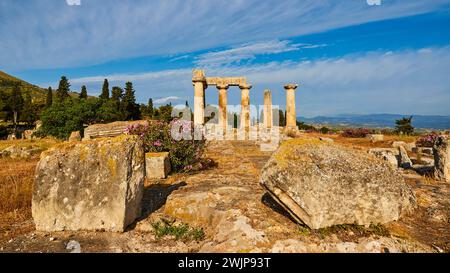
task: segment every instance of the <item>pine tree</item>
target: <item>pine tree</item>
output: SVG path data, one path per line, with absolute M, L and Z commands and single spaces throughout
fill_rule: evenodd
M 60 81 L 59 84 L 57 92 L 56 90 L 56 95 L 58 102 L 62 102 L 67 98 L 69 97 L 70 88 L 70 84 L 68 80 L 65 76 L 62 76 Z
M 129 120 L 135 120 L 139 119 L 140 115 L 139 105 L 137 104 L 136 103 L 135 92 L 133 88 L 133 86 L 131 82 L 127 82 L 126 85 L 125 89 L 125 93 L 122 101 L 126 115 L 126 119 Z
M 87 94 L 87 88 L 84 84 L 81 88 L 81 91 L 79 95 L 79 99 L 87 99 L 88 95 Z
M 46 107 L 50 107 L 52 105 L 53 101 L 53 91 L 51 87 L 49 87 L 47 91 L 46 99 L 46 103 L 45 105 Z
M 100 97 L 100 99 L 107 100 L 108 100 L 110 96 L 109 95 L 109 83 L 107 79 L 105 79 L 103 84 L 102 91 Z
M 34 124 L 38 117 L 38 106 L 33 104 L 32 98 L 30 93 L 28 91 L 25 95 L 22 112 L 20 116 L 20 121 L 26 122 L 29 125 Z
M 112 92 L 111 99 L 116 102 L 120 102 L 122 100 L 123 96 L 123 89 L 119 87 L 115 86 L 112 88 Z
M 400 134 L 404 134 L 409 135 L 413 133 L 414 132 L 414 128 L 412 125 L 412 116 L 411 116 L 408 118 L 404 117 L 404 118 L 397 120 L 396 121 L 396 127 L 395 131 Z

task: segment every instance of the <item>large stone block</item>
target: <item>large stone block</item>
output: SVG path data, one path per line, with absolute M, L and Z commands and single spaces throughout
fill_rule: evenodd
M 141 204 L 145 171 L 145 157 L 142 141 L 136 136 L 128 136 L 124 135 L 116 138 L 105 138 L 83 142 L 68 142 L 59 145 L 41 154 L 41 159 L 37 166 L 34 190 L 32 202 L 32 213 L 37 230 L 47 231 L 78 230 L 101 230 L 121 232 L 141 214 Z
M 448 182 L 450 182 L 450 153 L 449 136 L 439 136 L 436 140 L 433 149 L 435 161 L 435 175 L 436 179 Z
M 343 146 L 314 139 L 301 138 L 285 141 L 273 155 L 262 170 L 261 183 L 275 199 L 279 203 L 300 223 L 303 223 L 314 229 L 341 224 L 356 224 L 368 226 L 372 223 L 384 223 L 399 219 L 402 214 L 412 210 L 416 205 L 415 196 L 400 173 L 390 167 L 388 163 L 362 151 Z
M 161 179 L 166 178 L 169 173 L 170 173 L 171 169 L 170 161 L 168 152 L 161 152 L 159 153 L 146 153 L 145 157 L 146 169 L 146 177 L 152 179 Z
M 104 124 L 94 124 L 87 127 L 84 131 L 84 136 L 83 140 L 88 140 L 98 138 L 111 137 L 115 137 L 126 133 L 126 129 L 130 126 L 140 124 L 145 125 L 149 122 L 145 120 L 139 120 L 137 121 L 118 121 L 110 123 Z

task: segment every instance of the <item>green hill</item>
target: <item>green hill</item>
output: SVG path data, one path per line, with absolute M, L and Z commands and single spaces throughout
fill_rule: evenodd
M 7 93 L 11 92 L 15 84 L 19 83 L 21 90 L 23 94 L 29 92 L 34 100 L 45 101 L 47 89 L 42 88 L 38 86 L 34 85 L 15 77 L 8 74 L 0 70 L 0 91 L 6 91 Z M 70 92 L 69 95 L 72 97 L 78 97 L 78 93 L 74 92 Z
M 46 90 L 35 85 L 34 85 L 12 76 L 4 72 L 0 71 L 0 90 L 2 91 L 6 91 L 7 93 L 11 92 L 15 84 L 19 84 L 23 93 L 29 92 L 31 95 L 33 99 L 45 99 L 46 94 Z

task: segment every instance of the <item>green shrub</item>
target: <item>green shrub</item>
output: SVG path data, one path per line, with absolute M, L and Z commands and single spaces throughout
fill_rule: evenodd
M 0 139 L 6 139 L 8 135 L 8 131 L 6 126 L 2 125 L 0 125 Z
M 199 228 L 193 228 L 188 225 L 184 223 L 178 224 L 171 224 L 160 221 L 152 223 L 153 230 L 156 236 L 159 239 L 165 236 L 170 235 L 175 237 L 175 240 L 193 241 L 200 241 L 204 239 L 205 235 L 203 229 Z
M 169 156 L 173 171 L 184 171 L 188 172 L 208 168 L 214 166 L 214 162 L 209 159 L 201 159 L 205 144 L 204 140 L 195 140 L 193 135 L 194 129 L 193 123 L 190 121 L 176 119 L 169 123 L 162 121 L 149 121 L 149 125 L 136 124 L 130 125 L 125 132 L 139 136 L 144 140 L 145 152 L 169 152 Z

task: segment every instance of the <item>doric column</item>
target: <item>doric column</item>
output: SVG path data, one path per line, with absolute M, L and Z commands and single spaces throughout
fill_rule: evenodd
M 206 80 L 204 76 L 204 72 L 201 70 L 194 70 L 193 75 L 192 81 L 194 86 L 194 124 L 199 125 L 203 125 L 204 123 L 205 93 L 206 84 Z
M 216 86 L 219 92 L 219 125 L 222 129 L 225 134 L 227 127 L 228 120 L 227 115 L 227 90 L 229 86 L 224 84 L 220 84 Z
M 273 126 L 272 107 L 272 100 L 271 91 L 269 90 L 265 90 L 264 95 L 264 100 L 263 117 L 264 121 L 263 122 L 264 127 L 269 129 L 270 128 Z
M 244 84 L 239 86 L 241 90 L 241 108 L 240 127 L 241 129 L 245 128 L 245 129 L 249 128 L 250 124 L 250 103 L 249 92 L 252 87 L 252 85 L 248 84 Z
M 297 127 L 296 120 L 296 116 L 295 95 L 295 91 L 298 86 L 297 84 L 287 84 L 283 87 L 286 89 L 286 128 L 291 129 L 296 129 Z

